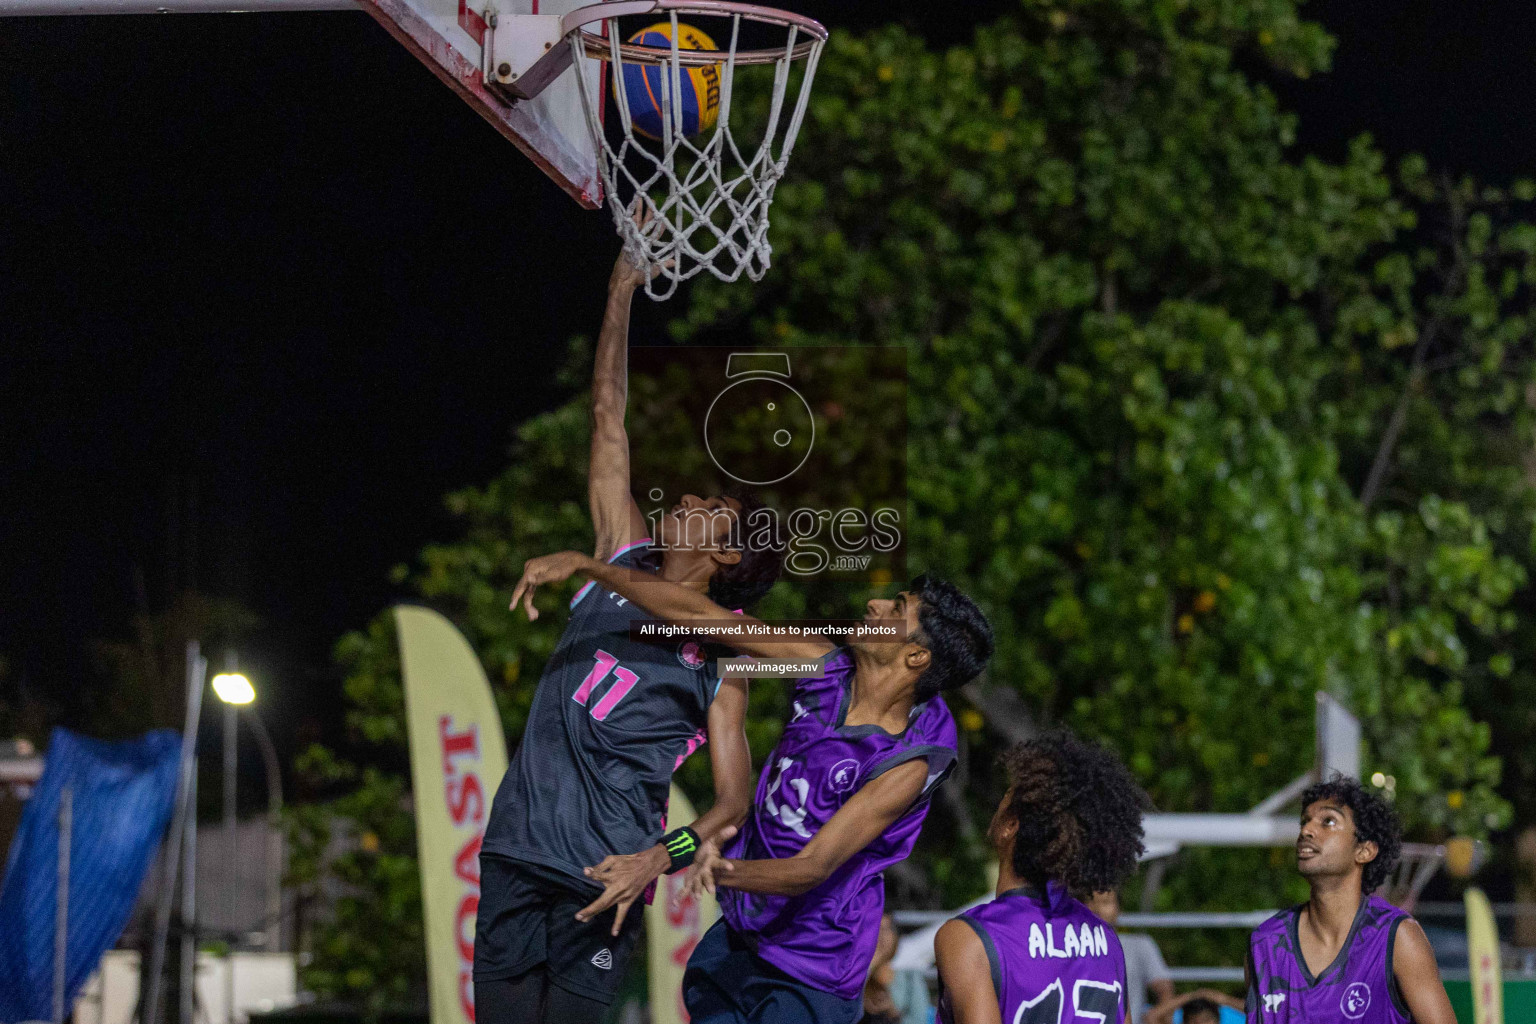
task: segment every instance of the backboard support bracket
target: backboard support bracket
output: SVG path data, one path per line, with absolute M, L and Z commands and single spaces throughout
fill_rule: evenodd
M 572 65 L 574 55 L 569 45 L 565 45 L 561 17 L 557 15 L 519 14 L 489 20 L 485 40 L 486 53 L 484 79 L 489 90 L 504 98 L 509 103 L 536 97 Z

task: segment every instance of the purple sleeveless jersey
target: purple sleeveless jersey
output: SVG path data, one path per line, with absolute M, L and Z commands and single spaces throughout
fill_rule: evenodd
M 1331 1020 L 1343 1024 L 1411 1024 L 1411 1019 L 1392 972 L 1392 953 L 1398 927 L 1409 915 L 1375 895 L 1363 899 L 1349 934 L 1335 960 L 1314 978 L 1301 955 L 1297 929 L 1301 905 L 1278 913 L 1253 932 L 1250 945 L 1252 985 L 1246 998 L 1249 1024 L 1297 1024 Z
M 792 718 L 762 771 L 751 813 L 724 855 L 740 859 L 792 858 L 863 785 L 905 762 L 921 758 L 928 762 L 928 779 L 921 798 L 879 837 L 848 860 L 821 885 L 797 897 L 764 896 L 720 888 L 720 900 L 725 921 L 764 959 L 812 988 L 852 1000 L 861 994 L 876 943 L 884 904 L 882 871 L 909 856 L 926 815 L 929 795 L 954 764 L 957 747 L 956 725 L 944 702 L 938 696 L 914 708 L 906 731 L 895 737 L 877 726 L 846 726 L 854 664 L 850 652 L 841 648 L 826 655 L 821 676 L 796 681 Z
M 1121 1024 L 1126 1016 L 1126 971 L 1124 954 L 1115 931 L 1053 881 L 1044 893 L 1028 886 L 1008 891 L 991 902 L 966 911 L 958 917 L 974 930 L 985 946 L 1004 1024 L 1057 1024 L 1062 1021 L 1092 1021 L 1101 1024 Z M 942 1024 L 954 1021 L 948 994 L 941 991 L 938 1012 Z

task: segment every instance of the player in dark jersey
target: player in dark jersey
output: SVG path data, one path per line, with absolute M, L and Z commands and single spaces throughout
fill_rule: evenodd
M 686 863 L 696 841 L 740 820 L 749 806 L 752 772 L 743 729 L 746 701 L 745 681 L 715 679 L 706 651 L 693 641 L 637 642 L 630 639 L 630 623 L 643 614 L 619 594 L 589 585 L 572 602 L 570 621 L 545 667 L 531 705 L 524 734 L 495 798 L 483 841 L 474 974 L 477 1018 L 481 1024 L 596 1023 L 611 1003 L 638 935 L 642 914 L 627 911 L 661 872 Z M 621 256 L 615 268 L 595 360 L 589 493 L 598 561 L 705 590 L 733 609 L 766 593 L 779 572 L 780 553 L 747 549 L 742 540 L 752 499 L 684 497 L 672 513 L 660 518 L 654 544 L 631 493 L 625 415 L 627 384 L 627 329 L 631 297 L 644 275 Z M 663 822 L 674 769 L 707 738 L 717 795 L 713 806 L 691 826 L 663 836 Z
M 864 1012 L 861 995 L 885 908 L 881 871 L 907 857 L 923 824 L 930 794 L 953 766 L 958 745 L 955 724 L 939 693 L 974 679 L 993 652 L 992 630 L 982 612 L 953 585 L 923 577 L 896 598 L 867 602 L 865 620 L 899 626 L 899 639 L 858 639 L 842 648 L 819 636 L 760 636 L 752 631 L 766 626 L 748 618 L 730 645 L 745 655 L 799 659 L 819 669 L 794 683 L 795 712 L 760 776 L 752 811 L 723 856 L 716 841 L 701 844 L 693 884 L 721 892 L 722 917 L 693 951 L 684 980 L 684 999 L 694 1024 L 802 1024 L 853 1024 Z M 527 600 L 536 586 L 582 574 L 642 605 L 658 618 L 675 623 L 719 622 L 727 613 L 699 592 L 634 578 L 623 569 L 569 552 L 530 561 L 517 592 Z
M 1302 796 L 1303 814 L 1296 846 L 1299 870 L 1311 886 L 1309 901 L 1275 915 L 1252 933 L 1248 966 L 1247 1018 L 1250 1024 L 1298 1024 L 1325 1021 L 1347 1024 L 1456 1024 L 1427 936 L 1415 920 L 1374 893 L 1387 879 L 1400 854 L 1400 824 L 1389 804 L 1351 778 L 1340 776 L 1309 788 Z
M 935 952 L 941 987 L 938 1015 L 943 1024 L 1052 1024 L 1067 1020 L 1122 1024 L 1127 1012 L 1125 960 L 1116 932 L 1079 901 L 1094 891 L 1115 889 L 1134 871 L 1143 847 L 1142 815 L 1151 803 L 1117 756 L 1060 730 L 1017 745 L 1002 758 L 1010 782 L 987 831 L 1000 862 L 996 898 L 947 922 L 935 936 Z

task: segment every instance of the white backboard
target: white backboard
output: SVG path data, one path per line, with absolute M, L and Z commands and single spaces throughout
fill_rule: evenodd
M 488 11 L 500 18 L 518 14 L 562 15 L 595 0 L 357 0 L 361 6 L 463 98 L 479 114 L 520 149 L 584 207 L 597 208 L 603 199 L 597 157 L 582 109 L 576 74 L 588 74 L 592 96 L 605 95 L 600 81 L 602 64 L 586 60 L 564 73 L 536 98 L 511 104 L 485 89 L 481 69 Z

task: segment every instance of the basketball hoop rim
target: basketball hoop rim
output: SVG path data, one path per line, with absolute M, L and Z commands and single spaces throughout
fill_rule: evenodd
M 561 19 L 561 34 L 564 39 L 580 31 L 582 46 L 588 57 L 608 62 L 613 56 L 613 41 L 595 33 L 583 31 L 587 25 L 621 17 L 668 13 L 740 18 L 795 30 L 813 37 L 789 50 L 778 48 L 740 51 L 689 50 L 630 43 L 618 44 L 620 60 L 641 64 L 674 64 L 690 67 L 710 66 L 732 62 L 737 65 L 756 65 L 804 59 L 827 40 L 829 32 L 821 23 L 810 17 L 771 7 L 728 0 L 613 0 L 578 8 Z

